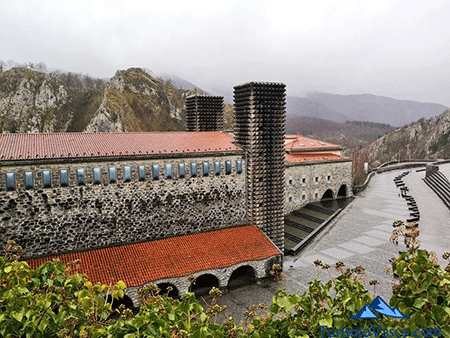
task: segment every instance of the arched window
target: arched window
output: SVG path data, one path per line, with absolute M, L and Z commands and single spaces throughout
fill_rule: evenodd
M 327 200 L 332 199 L 334 198 L 333 191 L 330 189 L 328 189 L 323 195 L 321 199 L 322 200 Z
M 111 303 L 112 303 L 112 309 L 114 310 L 119 308 L 119 306 L 123 304 L 126 308 L 131 309 L 135 308 L 134 307 L 132 299 L 129 296 L 125 295 L 121 298 L 117 299 L 113 299 L 111 295 L 109 293 L 106 297 L 106 302 Z
M 192 282 L 190 287 L 190 291 L 195 293 L 196 296 L 199 296 L 208 294 L 210 290 L 214 287 L 219 287 L 219 281 L 216 276 L 215 276 L 211 274 L 205 274 L 198 277 Z
M 176 286 L 170 283 L 159 283 L 157 285 L 160 290 L 159 294 L 162 295 L 166 295 L 172 298 L 179 298 L 179 292 Z
M 338 191 L 337 197 L 339 198 L 343 197 L 347 197 L 347 187 L 344 183 L 343 186 L 342 184 Z
M 233 272 L 230 277 L 227 286 L 229 290 L 237 288 L 246 285 L 254 284 L 256 281 L 256 277 L 254 269 L 250 266 L 242 266 L 233 271 Z

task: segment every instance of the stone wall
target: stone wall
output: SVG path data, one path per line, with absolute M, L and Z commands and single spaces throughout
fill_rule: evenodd
M 65 162 L 34 162 L 10 163 L 0 165 L 0 245 L 4 245 L 6 240 L 14 240 L 25 249 L 24 257 L 39 256 L 149 240 L 245 224 L 247 223 L 245 179 L 246 165 L 242 154 L 226 154 L 214 153 L 207 156 L 160 158 L 132 160 L 128 158 Z M 16 190 L 6 191 L 6 173 L 15 173 Z M 26 189 L 24 185 L 24 172 L 34 172 L 34 188 Z M 69 186 L 65 187 L 60 185 L 60 169 L 69 169 Z M 85 169 L 86 185 L 77 186 L 76 169 Z M 51 170 L 51 188 L 43 188 L 42 171 Z M 101 184 L 93 184 L 93 168 L 101 168 Z M 117 183 L 110 183 L 108 171 L 110 167 L 116 167 Z M 138 181 L 138 166 L 145 166 L 146 181 Z M 124 182 L 124 166 L 131 166 L 131 182 Z M 165 164 L 172 164 L 173 178 L 165 178 Z M 152 165 L 159 165 L 159 180 L 152 180 Z M 180 179 L 178 172 L 178 163 L 185 163 L 185 177 Z M 191 177 L 190 163 L 197 163 L 197 177 Z M 232 167 L 231 174 L 225 174 L 225 161 L 231 161 Z M 208 176 L 202 174 L 204 161 L 210 164 Z M 220 174 L 216 176 L 214 170 L 214 162 L 220 162 Z M 237 161 L 242 161 L 242 173 L 237 173 Z
M 298 209 L 311 202 L 320 201 L 325 192 L 330 188 L 333 193 L 333 198 L 338 198 L 338 192 L 342 185 L 346 185 L 347 191 L 347 196 L 352 196 L 352 163 L 349 159 L 344 161 L 322 162 L 310 163 L 288 164 L 285 170 L 286 189 L 285 192 L 285 215 L 293 211 Z
M 239 268 L 245 266 L 249 266 L 253 268 L 257 280 L 269 277 L 269 272 L 272 268 L 273 264 L 282 264 L 282 259 L 280 255 L 257 261 L 243 262 L 229 267 L 202 271 L 194 274 L 197 278 L 203 275 L 210 274 L 217 278 L 221 289 L 226 289 L 232 273 Z M 183 277 L 167 278 L 150 282 L 156 284 L 165 283 L 173 284 L 178 291 L 180 296 L 188 292 L 191 284 L 188 276 Z M 140 305 L 138 300 L 137 293 L 139 289 L 150 284 L 148 283 L 138 287 L 130 287 L 125 290 L 125 294 L 131 298 L 134 306 Z

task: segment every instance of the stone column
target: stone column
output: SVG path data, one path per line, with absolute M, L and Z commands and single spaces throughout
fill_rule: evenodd
M 248 213 L 250 222 L 262 229 L 281 251 L 284 247 L 284 212 L 285 170 L 284 161 L 285 157 L 284 142 L 286 113 L 285 102 L 285 85 L 280 83 L 265 83 L 251 82 L 234 87 L 235 113 L 236 122 L 235 129 L 235 135 L 236 143 L 248 152 L 247 169 L 248 191 Z
M 195 132 L 204 131 L 219 131 L 223 130 L 224 115 L 223 114 L 223 96 L 194 95 L 186 97 L 186 127 L 187 131 Z

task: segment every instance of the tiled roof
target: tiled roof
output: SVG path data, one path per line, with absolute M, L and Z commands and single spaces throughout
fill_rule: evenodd
M 77 259 L 81 260 L 77 271 L 88 275 L 91 282 L 100 282 L 106 284 L 123 280 L 129 287 L 142 285 L 148 282 L 171 277 L 183 277 L 205 270 L 229 267 L 238 263 L 264 259 L 281 254 L 278 250 L 256 226 L 239 227 L 183 236 L 164 239 L 141 243 L 101 249 L 39 259 L 29 260 L 28 264 L 34 269 L 47 261 L 58 258 L 64 263 L 68 263 Z
M 303 154 L 295 154 L 285 153 L 285 161 L 288 162 L 298 162 L 296 163 L 305 162 L 317 162 L 321 161 L 340 160 L 346 160 L 350 158 L 334 154 L 329 153 L 315 154 L 311 154 L 307 153 Z
M 233 144 L 234 138 L 223 132 L 165 132 L 161 133 L 66 133 L 36 134 L 6 134 L 0 135 L 0 161 L 5 160 L 60 158 L 120 156 L 128 156 L 148 154 L 192 153 L 222 151 L 241 151 L 241 149 Z
M 293 151 L 298 150 L 305 151 L 309 150 L 310 151 L 325 149 L 335 149 L 339 150 L 342 149 L 342 146 L 326 142 L 321 141 L 306 137 L 301 134 L 295 135 L 285 135 L 285 139 L 289 143 L 285 144 L 285 149 L 288 151 Z

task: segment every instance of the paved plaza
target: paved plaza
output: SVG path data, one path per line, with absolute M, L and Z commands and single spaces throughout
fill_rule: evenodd
M 385 272 L 385 268 L 390 266 L 389 259 L 398 255 L 399 251 L 406 249 L 403 244 L 395 245 L 389 241 L 393 230 L 392 223 L 396 220 L 405 220 L 410 217 L 408 207 L 392 179 L 406 170 L 397 170 L 375 175 L 370 182 L 366 190 L 362 192 L 310 243 L 297 256 L 286 256 L 284 260 L 284 270 L 286 277 L 282 283 L 271 283 L 267 285 L 256 285 L 248 286 L 226 293 L 220 303 L 228 306 L 228 315 L 240 319 L 248 306 L 260 303 L 270 304 L 275 291 L 284 287 L 288 293 L 302 293 L 306 291 L 309 282 L 316 278 L 320 278 L 324 281 L 329 280 L 330 275 L 337 276 L 334 264 L 338 261 L 343 261 L 346 267 L 354 267 L 360 265 L 365 268 L 367 282 L 376 278 L 380 283 L 375 291 L 372 286 L 366 285 L 372 294 L 375 292 L 388 301 L 392 294 L 392 277 Z M 450 211 L 431 189 L 422 180 L 426 172 L 416 172 L 416 169 L 411 169 L 409 174 L 403 177 L 403 181 L 410 190 L 410 194 L 416 199 L 421 216 L 419 224 L 421 247 L 436 252 L 443 266 L 442 252 L 450 251 L 450 234 L 448 230 Z M 316 258 L 333 266 L 328 272 L 316 268 L 313 263 Z M 443 165 L 440 170 L 450 178 L 450 165 Z

